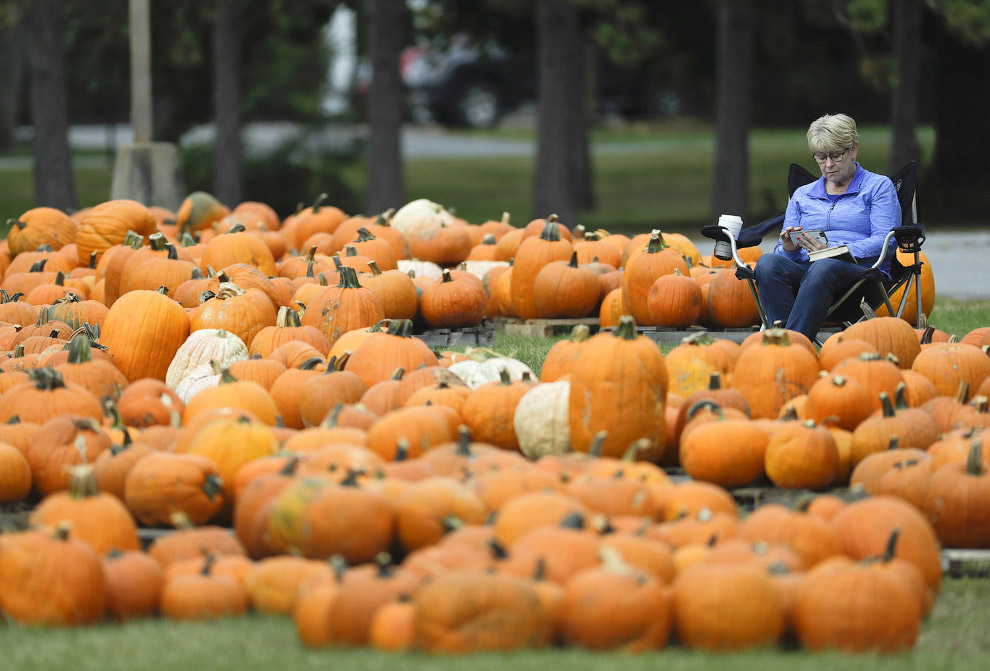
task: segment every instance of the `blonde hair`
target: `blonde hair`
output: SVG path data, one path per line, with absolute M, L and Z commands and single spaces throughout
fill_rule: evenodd
M 855 121 L 850 117 L 844 114 L 836 114 L 832 115 L 826 114 L 812 122 L 807 132 L 808 148 L 814 152 L 824 152 L 835 151 L 852 148 L 859 141 L 859 137 Z

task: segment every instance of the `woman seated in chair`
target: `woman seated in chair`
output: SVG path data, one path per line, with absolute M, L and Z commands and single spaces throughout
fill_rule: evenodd
M 761 256 L 755 269 L 757 287 L 769 324 L 779 320 L 787 327 L 814 339 L 821 327 L 830 306 L 879 257 L 884 239 L 890 229 L 901 224 L 901 212 L 894 185 L 888 177 L 867 171 L 857 161 L 859 138 L 855 121 L 845 114 L 824 115 L 811 124 L 807 133 L 808 145 L 822 172 L 821 178 L 796 190 L 788 203 L 782 231 L 773 253 Z M 845 244 L 858 263 L 831 257 L 810 263 L 808 251 Z M 879 270 L 888 277 L 893 245 Z M 827 243 L 802 231 L 825 231 Z

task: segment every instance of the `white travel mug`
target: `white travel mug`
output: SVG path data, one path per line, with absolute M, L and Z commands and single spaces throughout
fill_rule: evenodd
M 720 227 L 725 228 L 732 237 L 736 238 L 741 229 L 743 223 L 741 217 L 734 215 L 721 214 L 717 223 Z M 729 243 L 724 241 L 718 240 L 715 245 L 714 252 L 715 257 L 724 260 L 728 260 L 732 259 L 731 247 Z

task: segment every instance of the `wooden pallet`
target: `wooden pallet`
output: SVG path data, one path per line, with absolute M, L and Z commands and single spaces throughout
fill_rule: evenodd
M 941 550 L 941 558 L 943 574 L 953 578 L 971 577 L 982 578 L 990 578 L 990 550 L 982 549 L 950 549 Z
M 495 336 L 495 328 L 491 326 L 480 326 L 461 329 L 438 329 L 412 335 L 421 339 L 431 348 L 441 348 L 455 345 L 480 346 L 489 347 L 494 344 Z
M 583 324 L 588 326 L 591 333 L 599 331 L 599 318 L 565 319 L 540 319 L 528 320 L 503 318 L 490 321 L 495 328 L 507 334 L 531 337 L 547 337 L 555 335 L 567 334 L 577 325 Z

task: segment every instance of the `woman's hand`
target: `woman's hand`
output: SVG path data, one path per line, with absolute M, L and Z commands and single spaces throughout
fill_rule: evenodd
M 825 248 L 827 244 L 822 242 L 820 238 L 802 233 L 795 236 L 796 238 L 797 245 L 808 251 L 813 251 Z
M 780 236 L 781 244 L 784 251 L 792 253 L 797 251 L 800 249 L 791 238 L 791 232 L 799 232 L 803 229 L 801 227 L 788 226 L 783 230 Z M 794 238 L 798 237 L 796 234 Z

